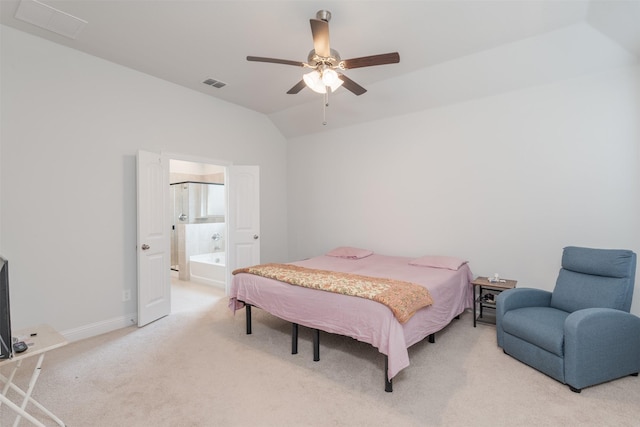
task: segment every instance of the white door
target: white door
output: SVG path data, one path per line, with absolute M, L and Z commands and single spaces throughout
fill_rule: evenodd
M 237 268 L 260 264 L 260 210 L 259 187 L 259 166 L 230 166 L 228 180 L 229 216 L 228 223 L 229 243 L 227 273 L 227 294 L 231 283 L 231 273 Z
M 170 295 L 171 288 L 170 277 L 170 239 L 168 213 L 169 215 L 169 164 L 160 154 L 139 151 L 137 157 L 137 200 L 138 214 L 137 237 L 138 285 L 138 326 L 143 326 L 169 314 L 171 306 Z

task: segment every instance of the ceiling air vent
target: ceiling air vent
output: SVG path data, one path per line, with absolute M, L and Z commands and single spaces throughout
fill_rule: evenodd
M 78 35 L 88 22 L 35 0 L 22 0 L 19 5 L 15 15 L 16 18 L 29 23 L 72 39 L 76 39 Z
M 216 88 L 221 88 L 227 85 L 226 84 L 226 83 L 213 79 L 209 78 L 202 82 L 205 84 L 212 86 Z

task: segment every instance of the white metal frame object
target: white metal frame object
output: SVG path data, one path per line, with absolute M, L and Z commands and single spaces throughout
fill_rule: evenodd
M 65 427 L 65 423 L 47 409 L 41 404 L 31 397 L 41 371 L 42 365 L 46 352 L 67 344 L 67 341 L 58 333 L 50 327 L 45 324 L 27 331 L 26 336 L 33 336 L 33 345 L 24 353 L 16 355 L 11 359 L 0 361 L 0 366 L 11 363 L 16 363 L 8 377 L 6 377 L 0 374 L 0 382 L 4 384 L 0 398 L 0 406 L 4 404 L 18 414 L 14 422 L 13 427 L 17 427 L 22 417 L 24 417 L 36 426 L 45 427 L 45 425 L 39 421 L 25 409 L 30 402 L 59 425 Z M 13 380 L 17 371 L 21 366 L 24 359 L 38 355 L 38 360 L 31 375 L 28 387 L 26 392 L 13 383 Z M 19 406 L 8 398 L 7 394 L 10 389 L 20 395 L 23 399 L 21 405 Z M 20 331 L 15 336 L 21 336 Z

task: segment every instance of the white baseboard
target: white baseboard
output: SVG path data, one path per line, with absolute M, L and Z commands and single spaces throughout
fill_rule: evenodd
M 60 332 L 69 342 L 77 341 L 83 339 L 88 338 L 137 324 L 137 313 L 132 313 L 127 315 L 112 319 L 94 323 L 76 328 Z

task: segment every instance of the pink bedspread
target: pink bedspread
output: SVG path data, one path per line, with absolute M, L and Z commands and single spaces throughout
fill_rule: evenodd
M 326 256 L 320 256 L 290 264 L 312 268 L 401 280 L 424 285 L 429 291 L 434 301 L 433 305 L 419 310 L 407 323 L 401 325 L 388 307 L 375 301 L 291 285 L 274 280 L 249 274 L 237 274 L 233 278 L 230 296 L 230 307 L 234 310 L 239 307 L 236 301 L 242 301 L 256 306 L 282 319 L 305 326 L 351 337 L 374 346 L 382 353 L 388 356 L 388 379 L 392 378 L 409 365 L 408 348 L 433 333 L 440 331 L 455 317 L 472 306 L 473 294 L 470 282 L 473 278 L 467 263 L 455 272 L 451 270 L 409 265 L 410 258 L 374 254 L 363 259 L 348 259 Z

